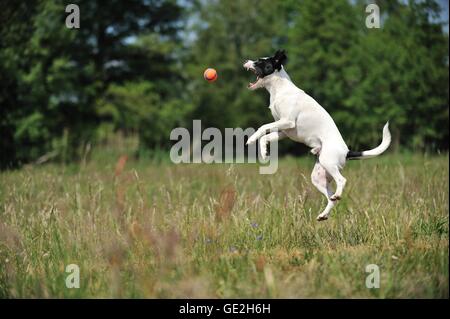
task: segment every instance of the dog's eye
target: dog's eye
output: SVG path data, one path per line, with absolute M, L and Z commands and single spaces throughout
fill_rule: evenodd
M 265 72 L 271 72 L 273 71 L 273 67 L 272 64 L 266 64 L 264 68 Z

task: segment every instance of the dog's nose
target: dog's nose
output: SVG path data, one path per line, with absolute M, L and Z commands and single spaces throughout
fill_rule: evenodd
M 246 60 L 243 65 L 243 67 L 249 69 L 252 65 L 252 61 L 250 60 Z

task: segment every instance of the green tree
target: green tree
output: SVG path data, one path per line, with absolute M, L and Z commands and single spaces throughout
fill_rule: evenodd
M 111 84 L 119 84 L 132 79 L 137 81 L 146 80 L 154 82 L 157 93 L 164 99 L 170 90 L 170 81 L 176 78 L 172 66 L 174 57 L 163 50 L 154 50 L 150 47 L 135 45 L 135 40 L 142 36 L 166 43 L 177 38 L 182 11 L 176 1 L 145 0 L 117 1 L 72 1 L 80 6 L 81 24 L 80 29 L 68 29 L 65 25 L 65 2 L 61 0 L 43 0 L 17 4 L 13 2 L 2 2 L 0 10 L 2 14 L 1 32 L 2 38 L 0 56 L 4 62 L 2 66 L 1 90 L 2 116 L 1 129 L 6 137 L 2 145 L 2 167 L 32 160 L 51 151 L 60 156 L 76 157 L 79 146 L 95 138 L 95 132 L 99 122 L 104 120 L 97 111 L 96 103 Z
M 26 148 L 33 143 L 41 143 L 43 138 L 43 133 L 41 127 L 34 126 L 34 131 L 29 133 L 29 139 L 22 139 L 22 145 L 18 145 L 17 140 L 26 128 L 27 124 L 23 125 L 17 124 L 17 119 L 31 116 L 29 125 L 37 121 L 32 118 L 33 110 L 21 108 L 21 94 L 23 90 L 18 79 L 21 75 L 20 70 L 29 66 L 27 59 L 27 44 L 31 39 L 33 32 L 33 26 L 30 22 L 37 10 L 37 4 L 33 2 L 26 3 L 22 2 L 7 2 L 2 1 L 0 7 L 0 59 L 2 62 L 0 65 L 0 169 L 12 165 L 18 161 L 18 154 L 21 148 Z M 33 117 L 39 117 L 39 113 Z

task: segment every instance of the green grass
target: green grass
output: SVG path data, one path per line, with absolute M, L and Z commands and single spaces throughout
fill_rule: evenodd
M 447 154 L 438 156 L 410 155 L 385 155 L 375 159 L 349 162 L 343 172 L 348 181 L 343 198 L 333 211 L 328 221 L 318 222 L 314 219 L 325 206 L 325 199 L 310 183 L 310 172 L 314 163 L 312 156 L 299 159 L 287 158 L 280 161 L 277 173 L 273 175 L 259 175 L 257 165 L 203 164 L 172 165 L 167 163 L 129 160 L 123 169 L 116 169 L 117 155 L 77 165 L 57 165 L 29 166 L 19 170 L 0 173 L 0 297 L 65 298 L 121 297 L 128 298 L 230 297 L 321 298 L 448 298 L 449 279 L 448 222 L 449 167 Z M 67 289 L 65 266 L 73 263 L 80 267 L 80 289 Z M 367 264 L 379 265 L 381 280 L 379 290 L 365 287 Z

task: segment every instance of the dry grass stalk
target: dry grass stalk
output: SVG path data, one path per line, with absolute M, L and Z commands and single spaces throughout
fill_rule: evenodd
M 229 217 L 234 206 L 236 199 L 236 191 L 235 189 L 231 184 L 223 189 L 220 195 L 219 202 L 216 207 L 215 212 L 216 210 L 216 218 L 218 221 L 222 221 Z
M 117 177 L 121 175 L 125 167 L 126 163 L 128 159 L 128 156 L 126 155 L 121 155 L 116 164 L 115 171 L 115 176 Z

